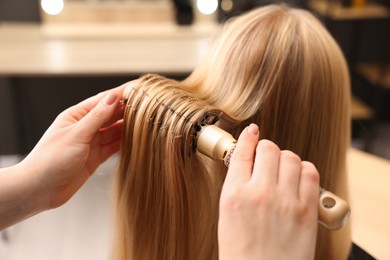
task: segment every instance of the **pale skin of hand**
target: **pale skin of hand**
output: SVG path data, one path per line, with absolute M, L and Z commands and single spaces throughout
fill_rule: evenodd
M 290 151 L 281 151 L 273 142 L 266 140 L 259 141 L 259 131 L 256 125 L 252 124 L 241 133 L 231 160 L 229 168 L 223 187 L 220 200 L 220 214 L 218 230 L 219 250 L 219 256 L 221 260 L 238 259 L 298 259 L 302 260 L 314 258 L 317 229 L 319 190 L 319 174 L 314 165 L 308 162 L 303 161 L 295 154 Z
M 70 199 L 99 166 L 103 162 L 120 149 L 123 109 L 119 101 L 127 84 L 124 85 L 99 94 L 83 101 L 76 105 L 67 109 L 58 116 L 29 155 L 19 164 L 6 168 L 0 169 L 0 230 L 42 211 L 60 206 Z

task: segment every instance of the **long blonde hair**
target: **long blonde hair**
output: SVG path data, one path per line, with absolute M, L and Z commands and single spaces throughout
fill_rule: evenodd
M 227 25 L 224 32 L 205 62 L 199 66 L 184 83 L 194 91 L 203 94 L 203 98 L 237 120 L 255 122 L 260 125 L 261 137 L 272 140 L 283 149 L 290 149 L 303 159 L 313 162 L 320 172 L 322 187 L 334 192 L 347 200 L 346 173 L 345 164 L 350 135 L 350 114 L 349 110 L 350 88 L 347 65 L 340 49 L 334 40 L 318 20 L 306 11 L 280 6 L 267 6 L 237 18 Z M 338 232 L 331 232 L 321 229 L 318 234 L 317 253 L 316 259 L 344 259 L 349 250 L 350 238 L 348 227 Z
M 115 259 L 211 259 L 215 255 L 216 241 L 216 230 L 218 197 L 219 191 L 215 187 L 212 174 L 205 166 L 206 159 L 201 155 L 196 154 L 196 145 L 194 141 L 197 125 L 209 123 L 219 118 L 221 112 L 182 89 L 180 83 L 155 75 L 148 75 L 139 79 L 137 86 L 133 88 L 128 99 L 125 114 L 125 123 L 120 163 L 116 181 L 117 235 Z
M 171 111 L 194 109 L 190 117 L 193 123 L 201 121 L 204 113 L 224 111 L 220 126 L 237 136 L 250 121 L 260 125 L 261 138 L 271 139 L 282 149 L 290 149 L 303 159 L 314 163 L 321 174 L 321 186 L 347 200 L 345 160 L 350 135 L 349 92 L 349 81 L 347 65 L 338 45 L 316 18 L 306 11 L 281 6 L 271 5 L 250 12 L 228 22 L 205 61 L 199 65 L 189 77 L 180 83 L 163 79 L 141 81 L 143 87 L 150 86 L 179 107 L 170 110 L 160 105 L 154 108 L 156 113 L 167 121 L 169 131 L 177 136 L 186 136 L 181 143 L 168 134 L 163 135 L 157 128 L 152 131 L 148 119 L 151 112 L 144 109 L 153 107 L 154 101 L 131 101 L 131 106 L 137 107 L 137 113 L 126 112 L 120 165 L 116 180 L 118 240 L 115 252 L 120 255 L 117 259 L 204 259 L 217 258 L 216 224 L 218 219 L 218 199 L 226 170 L 222 166 L 195 153 L 186 158 L 189 140 L 193 134 L 192 123 L 172 123 L 180 118 Z M 336 232 L 320 228 L 317 240 L 316 259 L 346 259 L 351 244 L 349 225 Z M 173 86 L 184 98 L 178 98 L 175 91 L 167 92 Z

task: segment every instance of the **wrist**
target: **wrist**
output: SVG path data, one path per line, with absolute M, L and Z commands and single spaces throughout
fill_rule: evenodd
M 23 204 L 24 208 L 33 215 L 46 210 L 50 209 L 50 195 L 47 189 L 43 184 L 42 178 L 43 174 L 40 172 L 39 168 L 29 165 L 24 161 L 23 161 L 17 165 L 15 165 L 20 183 L 20 187 L 24 187 L 23 196 L 21 197 Z
M 41 186 L 38 176 L 33 167 L 28 167 L 22 163 L 6 168 L 0 169 L 0 182 L 2 186 L 0 189 L 0 230 L 12 225 L 45 210 L 49 208 L 49 203 L 48 196 L 45 191 Z

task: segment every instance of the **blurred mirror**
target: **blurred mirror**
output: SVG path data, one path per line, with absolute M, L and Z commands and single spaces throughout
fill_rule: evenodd
M 113 23 L 148 23 L 175 22 L 180 25 L 192 25 L 194 21 L 215 19 L 218 8 L 218 0 L 40 0 L 42 20 L 44 24 L 72 24 L 76 23 L 80 24 Z
M 43 23 L 111 23 L 153 22 L 162 22 L 173 21 L 174 9 L 171 1 L 167 0 L 41 0 L 41 13 Z

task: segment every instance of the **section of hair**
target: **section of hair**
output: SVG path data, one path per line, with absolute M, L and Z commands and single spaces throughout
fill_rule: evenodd
M 208 122 L 220 116 L 220 111 L 199 100 L 188 92 L 182 89 L 178 82 L 154 75 L 148 75 L 139 79 L 129 95 L 125 112 L 125 119 L 119 170 L 115 181 L 116 191 L 117 225 L 115 247 L 115 259 L 210 259 L 216 257 L 217 246 L 216 242 L 218 211 L 218 196 L 219 192 L 215 187 L 209 171 L 205 166 L 206 159 L 195 153 L 194 148 L 195 125 Z

